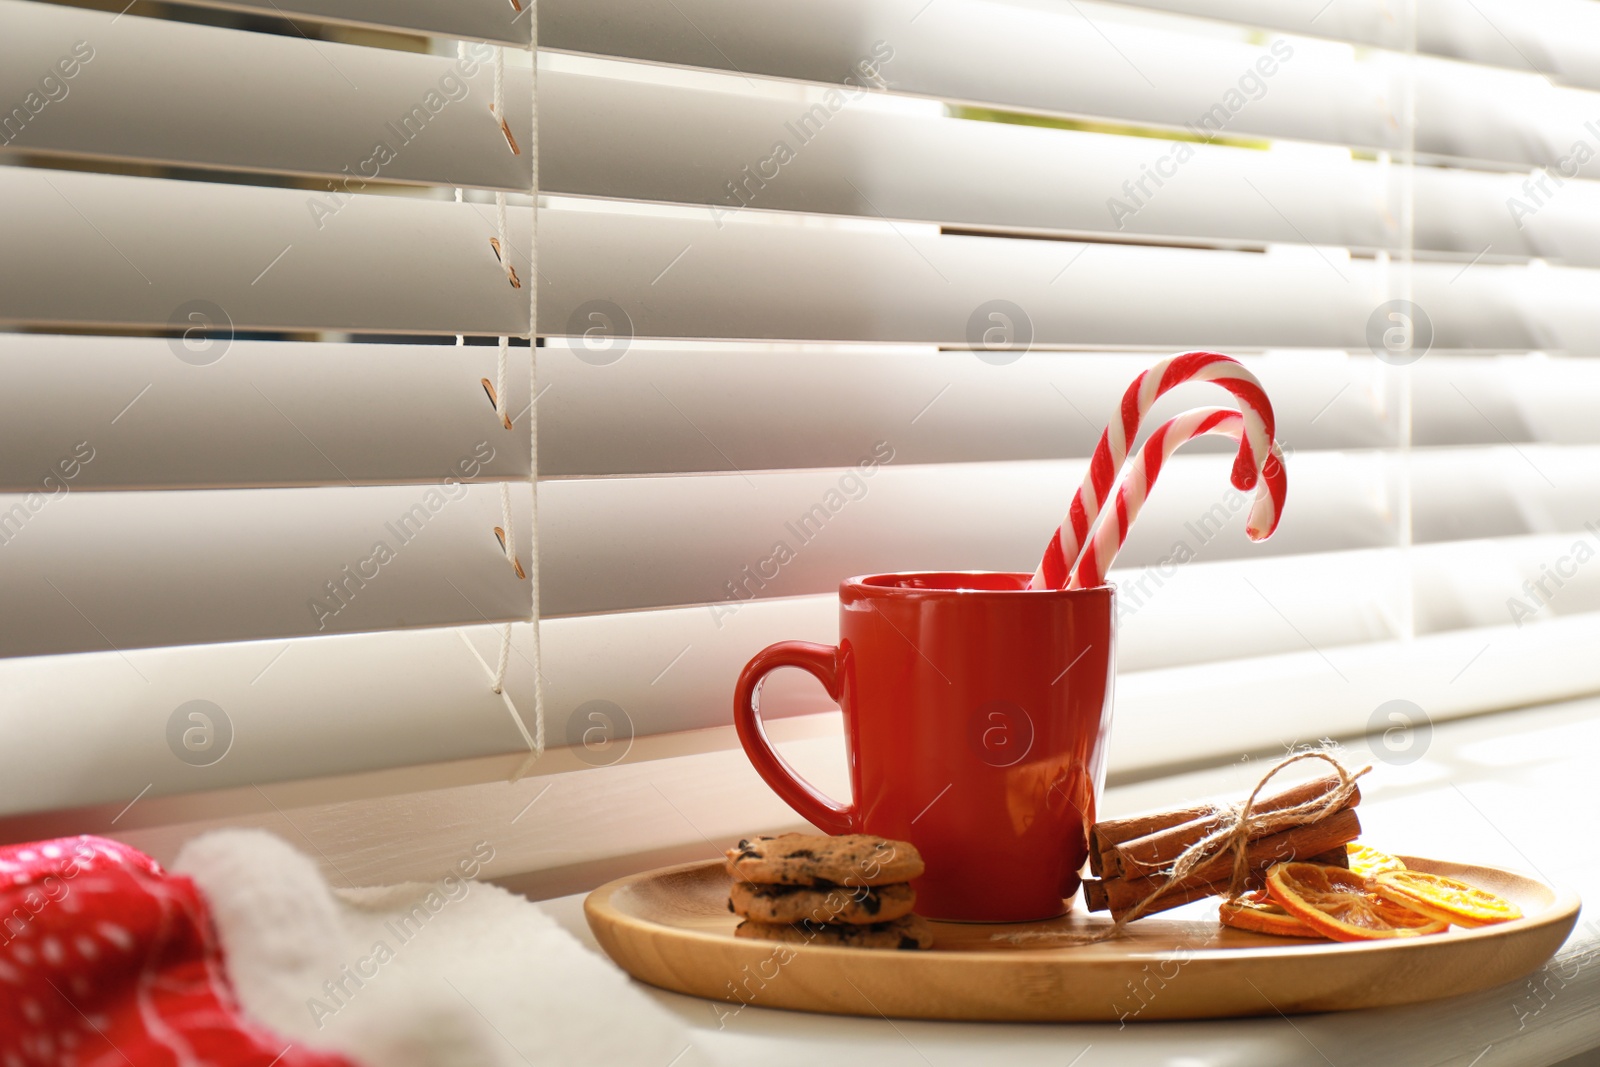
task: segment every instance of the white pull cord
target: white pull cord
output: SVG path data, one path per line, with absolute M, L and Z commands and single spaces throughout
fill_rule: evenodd
M 498 341 L 495 407 L 503 426 L 511 426 L 507 393 L 509 357 L 509 337 L 501 336 Z M 508 559 L 521 577 L 523 573 L 518 562 L 515 526 L 512 515 L 509 484 L 501 482 L 500 495 L 504 549 Z M 506 195 L 497 191 L 495 197 L 497 233 L 502 264 L 515 284 L 515 275 L 510 262 Z M 498 47 L 494 53 L 492 113 L 504 120 L 504 47 Z M 494 693 L 502 694 L 511 653 L 512 631 L 510 623 L 504 625 L 500 654 L 492 686 Z
M 503 624 L 497 665 L 491 672 L 491 690 L 502 697 L 524 742 L 531 752 L 511 777 L 512 782 L 520 779 L 543 754 L 545 746 L 544 700 L 542 677 L 537 669 L 539 654 L 539 602 L 537 539 L 530 546 L 530 565 L 525 571 L 517 558 L 517 539 L 512 514 L 510 484 L 500 483 L 502 524 L 499 530 L 506 556 L 520 577 L 530 581 L 534 682 L 534 728 L 531 736 L 505 687 L 512 651 L 513 624 Z M 537 30 L 536 11 L 530 10 L 531 112 L 529 151 L 532 205 L 529 251 L 530 269 L 536 278 L 536 239 L 538 200 Z M 527 410 L 530 439 L 530 494 L 533 504 L 533 529 L 537 532 L 537 284 L 531 279 L 527 287 L 529 297 L 530 403 Z M 512 429 L 508 392 L 510 346 L 508 336 L 499 337 L 494 396 L 494 409 L 504 428 Z M 512 287 L 522 288 L 511 261 L 505 193 L 495 193 L 496 235 L 494 249 Z M 495 49 L 492 112 L 501 125 L 508 146 L 514 154 L 520 154 L 504 117 L 504 48 Z M 488 672 L 490 667 L 463 633 L 461 638 Z M 466 55 L 466 43 L 458 43 L 458 55 Z M 464 200 L 459 188 L 454 195 L 457 202 Z M 457 345 L 465 345 L 464 335 L 457 335 Z
M 510 283 L 514 287 L 520 287 L 520 282 L 512 265 L 508 235 L 506 194 L 497 190 L 495 197 L 497 239 L 494 243 L 495 250 Z M 496 47 L 493 71 L 493 99 L 491 110 L 498 120 L 504 123 L 504 47 Z
M 528 474 L 534 533 L 539 531 L 539 446 L 538 391 L 539 319 L 538 248 L 539 192 L 538 13 L 530 2 L 530 118 L 528 160 L 533 208 L 530 214 L 528 305 Z M 538 536 L 534 536 L 526 571 L 517 562 L 517 527 L 512 520 L 509 483 L 501 482 L 501 519 L 507 560 L 530 582 L 531 626 L 533 630 L 533 737 L 529 733 L 506 692 L 506 677 L 512 651 L 512 623 L 504 625 L 493 683 L 494 692 L 504 699 L 530 752 L 511 779 L 517 782 L 544 753 L 544 681 L 539 673 L 539 559 Z M 494 410 L 508 430 L 512 424 L 507 390 L 510 366 L 510 338 L 501 338 L 494 377 Z M 499 241 L 495 245 L 510 284 L 521 287 L 510 259 L 510 243 L 507 239 L 506 194 L 497 191 L 494 195 L 494 228 Z M 517 153 L 517 144 L 506 125 L 506 49 L 494 50 L 494 115 L 501 123 L 510 150 Z
M 538 524 L 538 424 L 536 407 L 538 396 L 538 311 L 537 228 L 539 205 L 538 47 L 537 0 L 527 0 L 530 28 L 530 120 L 528 149 L 531 194 L 528 293 L 529 390 L 528 423 L 530 458 L 530 505 L 534 534 L 530 546 L 530 559 L 527 573 L 530 584 L 531 629 L 535 669 L 534 684 L 534 742 L 530 756 L 519 769 L 516 776 L 521 777 L 543 753 L 545 748 L 545 711 L 542 673 L 537 669 L 540 659 L 540 575 L 537 534 Z
M 509 430 L 512 426 L 512 420 L 509 409 L 508 390 L 509 338 L 502 336 L 499 340 L 495 389 L 495 409 L 504 427 Z
M 457 41 L 457 53 L 458 61 L 466 60 L 467 56 L 467 45 L 465 41 Z M 463 188 L 457 186 L 454 190 L 454 202 L 460 204 L 464 202 Z M 461 347 L 465 345 L 465 334 L 456 334 L 456 346 Z

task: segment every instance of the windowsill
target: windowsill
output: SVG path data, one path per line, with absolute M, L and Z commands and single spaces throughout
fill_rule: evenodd
M 1583 919 L 1557 957 L 1530 978 L 1477 994 L 1405 1007 L 1349 1013 L 1161 1024 L 1008 1024 L 944 1023 L 810 1015 L 752 1007 L 719 1017 L 721 1005 L 653 989 L 648 992 L 687 1024 L 698 1046 L 723 1062 L 809 1067 L 819 1061 L 887 1067 L 983 1062 L 1003 1043 L 1007 1063 L 1048 1065 L 1085 1064 L 1275 1067 L 1287 1063 L 1381 1063 L 1389 1067 L 1548 1065 L 1600 1046 L 1600 922 Z M 1404 767 L 1378 761 L 1363 785 L 1363 839 L 1382 849 L 1521 868 L 1600 900 L 1600 857 L 1586 843 L 1600 810 L 1600 796 L 1592 787 L 1593 753 L 1600 744 L 1600 699 L 1450 722 L 1435 728 L 1425 757 Z M 1244 792 L 1259 777 L 1265 761 L 1241 761 L 1231 766 L 1114 788 L 1106 796 L 1109 815 L 1210 793 Z M 545 902 L 544 907 L 590 946 L 595 946 L 582 917 L 582 893 Z M 1359 741 L 1348 751 L 1352 763 L 1370 758 Z

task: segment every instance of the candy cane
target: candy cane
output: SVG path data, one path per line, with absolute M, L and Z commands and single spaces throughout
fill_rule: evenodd
M 1266 455 L 1276 430 L 1272 406 L 1257 378 L 1235 360 L 1217 353 L 1191 352 L 1167 358 L 1139 375 L 1123 395 L 1118 416 L 1104 429 L 1083 482 L 1073 499 L 1068 515 L 1054 534 L 1028 587 L 1032 589 L 1059 589 L 1066 586 L 1090 530 L 1109 494 L 1145 416 L 1158 398 L 1176 386 L 1192 381 L 1209 381 L 1235 394 L 1242 406 L 1245 423 L 1232 473 L 1232 484 L 1245 491 L 1255 487 L 1259 464 L 1256 457 Z
M 1072 575 L 1070 588 L 1090 588 L 1103 584 L 1105 574 L 1149 494 L 1166 459 L 1186 442 L 1209 433 L 1244 439 L 1248 420 L 1241 412 L 1225 408 L 1198 408 L 1178 415 L 1156 429 L 1132 461 L 1118 487 L 1115 506 L 1101 517 Z M 1283 456 L 1276 441 L 1272 441 L 1256 484 L 1256 497 L 1247 521 L 1247 535 L 1258 542 L 1271 536 L 1277 526 L 1287 490 Z

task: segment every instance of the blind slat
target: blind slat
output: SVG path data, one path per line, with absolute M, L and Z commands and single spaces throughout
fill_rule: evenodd
M 637 78 L 541 73 L 542 187 L 548 192 L 709 205 L 719 219 L 748 209 L 800 211 L 927 221 L 949 225 L 1226 242 L 1314 244 L 1373 250 L 1400 248 L 1398 171 L 1380 164 L 1284 150 L 1265 151 L 1090 132 L 1046 129 L 880 109 L 862 92 L 854 103 L 798 88 L 789 94 L 741 92 L 737 79 L 716 90 L 646 83 Z M 1534 209 L 1522 185 L 1527 176 L 1424 167 L 1417 174 L 1416 247 L 1471 258 L 1537 257 L 1590 266 L 1600 264 L 1600 184 L 1573 182 Z M 1513 201 L 1527 205 L 1521 213 L 1507 210 Z
M 1278 255 L 957 236 L 881 221 L 714 219 L 702 212 L 567 202 L 541 210 L 540 332 L 558 336 L 593 329 L 599 312 L 610 329 L 653 337 L 887 341 L 967 345 L 982 339 L 989 302 L 1008 299 L 1030 319 L 1034 343 L 1155 347 L 1365 347 L 1374 315 L 1389 295 L 1376 264 L 1316 248 Z M 320 233 L 303 192 L 0 167 L 0 202 L 14 254 L 0 264 L 0 322 L 181 327 L 186 309 L 210 305 L 240 328 L 320 328 L 429 333 L 525 333 L 527 296 L 503 281 L 488 239 L 494 234 L 493 207 L 368 195 L 352 197 Z M 1591 271 L 1419 263 L 1413 293 L 1433 326 L 1433 348 L 1550 349 L 1581 355 L 1600 353 L 1600 325 L 1589 311 Z M 509 211 L 513 263 L 526 275 L 527 208 Z M 62 241 L 79 242 L 94 255 L 68 258 L 51 254 Z M 92 305 L 79 299 L 80 290 L 97 292 Z
M 1084 473 L 1084 461 L 1043 461 L 815 471 L 545 482 L 540 485 L 541 603 L 546 616 L 824 592 L 851 574 L 903 570 L 1032 570 Z M 1126 564 L 1152 563 L 1167 556 L 1187 523 L 1200 531 L 1206 558 L 1299 553 L 1393 544 L 1395 530 L 1385 463 L 1380 455 L 1298 453 L 1291 462 L 1290 502 L 1274 539 L 1251 545 L 1242 534 L 1248 504 L 1235 492 L 1236 508 L 1224 504 L 1230 457 L 1175 456 L 1119 559 Z M 640 529 L 650 529 L 651 552 L 637 550 Z M 707 523 L 707 516 L 739 516 L 739 522 Z M 863 458 L 875 461 L 870 444 Z
M 964 346 L 980 344 L 995 301 L 1008 301 L 1026 314 L 1034 345 L 1241 349 L 1291 347 L 1367 349 L 1370 327 L 1387 322 L 1378 308 L 1390 299 L 1388 271 L 1371 260 L 1349 259 L 1330 249 L 1298 249 L 1279 255 L 951 235 L 895 222 L 740 217 L 714 220 L 701 210 L 646 213 L 634 207 L 569 202 L 541 211 L 540 332 L 559 336 L 597 328 L 591 314 L 601 309 L 641 337 L 918 342 Z M 1413 271 L 1413 300 L 1429 316 L 1433 349 L 1561 350 L 1574 355 L 1600 354 L 1600 324 L 1590 310 L 1595 274 L 1587 270 L 1421 263 Z
M 1107 755 L 1108 765 L 1129 770 L 1191 765 L 1199 759 L 1227 760 L 1247 751 L 1280 751 L 1286 740 L 1360 736 L 1396 725 L 1379 708 L 1394 699 L 1406 700 L 1423 710 L 1422 724 L 1491 711 L 1518 709 L 1600 691 L 1600 659 L 1572 653 L 1600 641 L 1600 614 L 1591 613 L 1520 628 L 1513 625 L 1430 635 L 1418 638 L 1231 661 L 1221 669 L 1209 664 L 1126 674 L 1117 680 L 1117 714 Z
M 501 647 L 498 627 L 476 627 L 80 654 L 64 657 L 0 659 L 0 709 L 10 742 L 0 754 L 0 814 L 65 809 L 172 794 L 528 751 L 504 699 L 492 692 L 483 660 L 493 665 Z M 532 730 L 532 651 L 529 625 L 517 625 L 507 686 Z
M 636 342 L 615 362 L 595 364 L 581 342 L 554 341 L 541 350 L 540 461 L 544 477 L 563 477 L 803 468 L 840 468 L 859 463 L 876 441 L 892 439 L 896 465 L 1088 457 L 1131 379 L 1157 357 L 1151 354 L 1036 351 L 997 366 L 970 352 L 907 346 L 745 345 Z M 1590 398 L 1600 386 L 1600 362 L 1521 355 L 1497 357 L 1431 355 L 1411 367 L 1414 445 L 1422 447 L 1523 443 L 1600 444 Z M 1241 358 L 1273 397 L 1279 436 L 1296 450 L 1389 448 L 1398 445 L 1399 371 L 1364 352 L 1284 351 Z M 1214 386 L 1183 387 L 1157 403 L 1146 421 L 1151 427 L 1187 407 L 1218 402 Z
M 1600 90 L 1600 10 L 1586 0 L 1415 0 L 1416 48 L 1423 53 L 1522 71 L 1533 71 L 1568 84 Z M 1408 47 L 1406 14 L 1381 0 L 1344 0 L 1323 11 L 1307 11 L 1272 0 L 1118 0 L 1130 6 L 1315 35 L 1348 42 L 1403 51 Z
M 899 570 L 1032 570 L 1083 475 L 1083 460 L 907 466 L 881 463 L 883 447 L 868 446 L 862 468 L 825 471 L 753 472 L 701 476 L 548 481 L 540 485 L 542 607 L 547 616 L 824 592 L 851 574 Z M 1229 456 L 1181 454 L 1170 461 L 1117 560 L 1124 566 L 1148 566 L 1173 558 L 1246 559 L 1392 546 L 1398 539 L 1397 506 L 1406 464 L 1397 453 L 1299 451 L 1289 459 L 1290 493 L 1281 526 L 1271 540 L 1251 544 L 1243 534 L 1249 501 L 1228 484 Z M 1410 460 L 1413 536 L 1420 543 L 1582 530 L 1600 493 L 1600 452 L 1591 447 L 1504 446 L 1418 452 Z M 639 552 L 638 531 L 650 530 L 651 552 Z M 707 516 L 738 516 L 739 522 L 706 522 Z
M 502 43 L 526 47 L 529 41 L 529 22 L 524 3 L 505 0 L 453 0 L 448 5 L 429 0 L 253 0 L 183 0 L 187 4 L 286 19 L 300 17 L 328 23 Z
M 507 373 L 514 430 L 497 419 L 481 382 L 496 379 L 496 348 L 482 346 L 278 342 L 247 340 L 0 334 L 0 492 L 29 493 L 64 486 L 67 490 L 265 487 L 527 479 L 529 466 L 526 428 L 529 368 L 525 357 L 510 360 Z M 66 465 L 81 443 L 93 459 Z
M 969 352 L 910 346 L 738 345 L 637 342 L 615 363 L 595 365 L 581 341 L 554 340 L 540 352 L 540 376 L 550 390 L 540 406 L 540 474 L 552 477 L 814 468 L 844 468 L 867 459 L 880 439 L 894 448 L 894 465 L 1089 457 L 1131 379 L 1155 358 L 1147 354 L 1038 351 L 998 365 Z M 1390 378 L 1378 360 L 1327 352 L 1288 352 L 1242 359 L 1272 396 L 1280 437 L 1298 449 L 1392 446 L 1398 438 L 1384 406 Z M 1216 386 L 1183 386 L 1159 401 L 1148 417 L 1151 428 L 1186 407 L 1220 402 Z
M 492 530 L 504 524 L 496 485 L 459 485 L 77 494 L 64 489 L 0 497 L 0 543 L 7 565 L 0 572 L 0 656 L 24 656 L 518 620 L 530 614 L 529 582 L 518 580 Z M 512 513 L 525 566 L 530 516 L 527 486 L 514 485 Z
M 1117 8 L 1087 0 L 1069 5 L 1018 4 L 989 0 L 822 0 L 802 5 L 768 0 L 547 0 L 539 9 L 541 47 L 841 85 L 862 85 L 864 63 L 896 91 L 1024 111 L 1135 122 L 1246 137 L 1273 137 L 1393 151 L 1405 149 L 1405 91 L 1410 65 L 1404 56 L 1299 38 L 1281 38 L 1259 44 L 1196 32 L 1180 23 L 1159 27 L 1119 20 Z M 1568 154 L 1597 106 L 1593 92 L 1553 86 L 1537 74 L 1465 65 L 1424 57 L 1417 62 L 1417 151 L 1425 156 L 1530 165 L 1553 164 Z M 1577 173 L 1600 175 L 1600 161 L 1584 159 Z
M 14 120 L 5 128 L 4 149 L 330 178 L 341 192 L 362 190 L 369 181 L 414 182 L 527 191 L 531 183 L 527 153 L 513 156 L 491 113 L 492 49 L 479 44 L 463 59 L 393 51 L 71 8 L 27 0 L 0 0 L 0 20 L 8 29 L 0 48 L 0 100 L 21 100 L 77 46 L 84 54 L 72 77 L 56 79 L 61 97 L 21 124 Z M 516 132 L 529 129 L 529 82 L 525 69 L 506 94 L 508 121 Z
M 13 493 L 41 489 L 52 474 L 72 489 L 379 484 L 526 478 L 526 457 L 521 450 L 528 367 L 521 358 L 509 364 L 516 428 L 508 432 L 496 419 L 480 381 L 495 378 L 493 346 L 414 345 L 233 341 L 214 363 L 195 367 L 173 349 L 200 359 L 177 339 L 11 335 L 0 338 L 0 418 L 10 430 L 0 457 L 0 488 Z M 964 351 L 882 346 L 696 346 L 638 342 L 616 363 L 594 365 L 560 341 L 541 351 L 541 464 L 545 477 L 747 470 L 844 467 L 861 461 L 886 427 L 897 427 L 894 463 L 911 464 L 1087 457 L 1128 381 L 1150 358 L 1141 354 L 1035 352 L 998 367 Z M 1413 367 L 1414 441 L 1418 446 L 1600 443 L 1586 398 L 1600 383 L 1600 364 L 1535 356 L 1455 357 L 1433 355 Z M 1281 437 L 1298 450 L 1392 447 L 1395 442 L 1391 369 L 1371 356 L 1323 352 L 1282 352 L 1243 359 L 1273 395 Z M 1215 397 L 1206 386 L 1193 386 L 1161 401 L 1149 421 Z M 83 441 L 95 455 L 67 480 L 57 466 Z M 104 425 L 92 442 L 81 434 L 87 412 Z M 314 376 L 317 389 L 297 387 Z
M 145 327 L 185 330 L 194 311 L 242 329 L 307 329 L 431 333 L 526 334 L 528 295 L 509 284 L 488 241 L 496 234 L 494 206 L 363 194 L 337 200 L 309 191 L 0 167 L 0 220 L 9 254 L 0 261 L 0 323 Z M 527 210 L 509 234 L 514 262 L 526 276 Z

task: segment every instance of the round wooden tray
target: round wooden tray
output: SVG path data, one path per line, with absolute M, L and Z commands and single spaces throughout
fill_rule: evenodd
M 1084 947 L 1043 947 L 994 939 L 1021 931 L 1096 930 L 1111 920 L 1079 911 L 1049 922 L 1010 925 L 935 923 L 935 948 L 924 952 L 780 944 L 734 937 L 737 920 L 727 909 L 729 878 L 720 861 L 679 865 L 621 879 L 596 889 L 584 902 L 588 923 L 607 954 L 634 977 L 664 989 L 737 1004 L 851 1015 L 973 1020 L 1089 1021 L 1183 1019 L 1347 1010 L 1408 1003 L 1473 992 L 1523 977 L 1549 959 L 1567 938 L 1580 909 L 1577 895 L 1510 870 L 1404 857 L 1412 868 L 1459 878 L 1515 901 L 1525 915 L 1521 921 L 1388 942 L 1340 943 L 1279 938 L 1221 927 L 1212 900 L 1134 922 L 1123 937 Z

